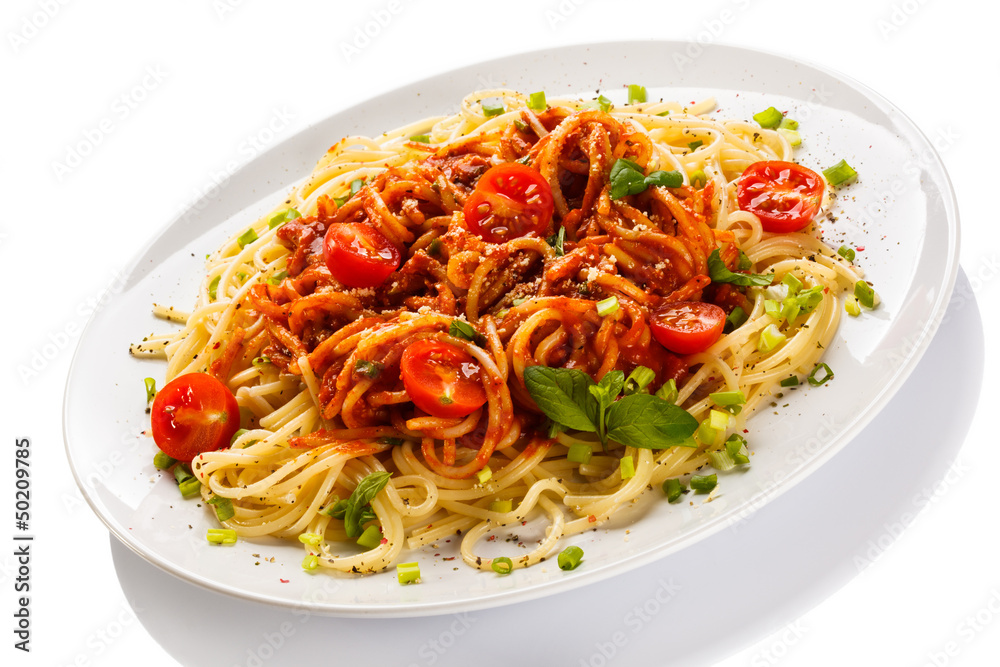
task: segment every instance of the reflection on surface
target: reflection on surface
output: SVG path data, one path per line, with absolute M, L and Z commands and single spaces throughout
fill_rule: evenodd
M 937 335 L 911 377 L 882 413 L 851 443 L 804 482 L 719 533 L 659 561 L 602 582 L 538 600 L 483 611 L 405 619 L 330 618 L 276 608 L 228 597 L 190 585 L 154 567 L 111 537 L 111 548 L 122 589 L 148 632 L 183 666 L 238 665 L 254 666 L 323 663 L 409 665 L 507 665 L 530 647 L 533 662 L 565 665 L 646 664 L 669 655 L 676 664 L 700 664 L 719 659 L 803 613 L 844 584 L 900 534 L 886 526 L 906 527 L 937 483 L 945 477 L 964 440 L 980 391 L 984 353 L 982 323 L 974 300 L 955 299 Z M 916 420 L 908 407 L 924 405 L 927 389 L 954 375 L 965 379 L 936 396 L 935 420 Z M 955 289 L 959 295 L 972 293 L 963 272 Z M 751 576 L 723 577 L 735 565 Z M 853 491 L 844 491 L 847 478 Z

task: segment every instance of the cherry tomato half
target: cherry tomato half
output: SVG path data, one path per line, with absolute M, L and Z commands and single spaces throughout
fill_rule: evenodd
M 674 302 L 656 310 L 651 317 L 651 329 L 656 340 L 669 350 L 679 354 L 691 354 L 704 351 L 717 341 L 722 334 L 726 318 L 725 311 L 718 306 L 704 302 Z
M 487 396 L 481 381 L 481 366 L 475 358 L 459 348 L 439 341 L 421 340 L 408 346 L 402 355 L 400 366 L 403 383 L 413 403 L 423 411 L 435 417 L 448 418 L 466 417 L 487 402 Z
M 798 164 L 781 161 L 762 161 L 751 164 L 739 178 L 737 190 L 737 197 L 740 208 L 753 213 L 759 218 L 765 231 L 779 233 L 796 232 L 807 226 L 819 211 L 824 189 L 823 179 L 815 172 Z
M 554 208 L 551 188 L 538 171 L 518 163 L 505 163 L 491 168 L 485 172 L 478 182 L 474 191 L 466 201 L 463 211 L 467 225 L 472 232 L 491 243 L 500 243 L 533 233 L 544 237 L 550 223 Z
M 151 427 L 154 440 L 162 451 L 178 461 L 189 462 L 200 453 L 219 449 L 228 446 L 234 434 L 240 427 L 240 414 L 236 399 L 226 386 L 212 376 L 202 373 L 191 373 L 179 376 L 167 384 L 156 394 L 151 407 Z
M 363 223 L 343 223 L 332 225 L 327 231 L 324 241 L 324 257 L 326 264 L 334 278 L 348 287 L 376 287 L 382 284 L 390 274 L 399 267 L 401 260 L 401 253 L 378 229 Z

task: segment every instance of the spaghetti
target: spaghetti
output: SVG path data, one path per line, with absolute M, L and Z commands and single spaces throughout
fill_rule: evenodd
M 133 345 L 133 354 L 166 357 L 168 379 L 195 372 L 213 374 L 235 394 L 245 425 L 228 448 L 200 453 L 190 465 L 206 500 L 216 496 L 231 500 L 235 514 L 222 523 L 242 536 L 300 537 L 317 565 L 345 572 L 372 573 L 393 564 L 402 552 L 461 534 L 461 557 L 472 568 L 491 568 L 476 546 L 495 529 L 542 515 L 549 521 L 544 538 L 513 560 L 513 567 L 527 567 L 549 556 L 562 538 L 599 525 L 647 489 L 705 466 L 781 381 L 813 370 L 839 324 L 839 295 L 860 278 L 856 269 L 817 239 L 815 224 L 795 233 L 768 233 L 755 213 L 741 209 L 736 195 L 740 177 L 754 162 L 791 160 L 792 148 L 782 134 L 747 122 L 710 120 L 711 101 L 687 108 L 667 101 L 619 106 L 568 99 L 543 103 L 511 90 L 487 90 L 468 95 L 455 115 L 421 121 L 372 139 L 353 135 L 335 143 L 281 207 L 231 238 L 211 256 L 193 313 L 156 307 L 157 315 L 183 324 L 181 331 Z M 741 410 L 728 410 L 723 428 L 704 428 L 682 445 L 655 449 L 636 447 L 551 427 L 523 380 L 531 366 L 578 369 L 597 381 L 614 372 L 649 368 L 648 387 L 701 421 L 711 419 L 719 392 L 741 392 Z M 518 162 L 538 174 L 551 194 L 551 219 L 531 218 L 538 228 L 516 236 L 504 227 L 474 234 L 467 206 L 490 167 Z M 399 368 L 417 343 L 459 355 L 481 401 L 464 415 L 433 415 L 417 406 L 419 387 L 405 383 Z M 323 241 L 334 227 L 359 224 L 378 231 L 400 255 L 401 265 L 379 285 L 353 288 L 332 274 Z M 736 326 L 703 351 L 676 355 L 657 342 L 652 320 L 658 308 L 682 301 L 719 305 Z M 369 503 L 382 536 L 373 547 L 360 549 L 332 508 L 373 473 L 385 471 L 393 476 Z M 819 296 L 798 316 L 782 316 L 770 306 L 789 294 L 785 284 Z M 713 261 L 734 275 L 773 274 L 772 288 L 712 281 Z M 655 182 L 624 194 L 614 193 L 613 172 L 621 166 Z M 677 184 L 656 185 L 654 173 L 677 172 Z M 587 448 L 586 463 L 566 457 L 573 446 Z

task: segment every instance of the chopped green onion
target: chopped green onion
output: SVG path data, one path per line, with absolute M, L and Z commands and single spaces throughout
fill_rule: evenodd
M 613 107 L 613 103 L 610 99 L 603 95 L 598 95 L 597 102 L 599 107 L 601 111 L 606 113 Z
M 421 143 L 426 143 L 424 144 L 430 143 L 430 138 L 429 134 L 417 134 L 410 137 L 410 142 Z
M 715 474 L 705 476 L 695 475 L 691 477 L 690 483 L 691 489 L 700 492 L 711 492 L 717 485 L 717 475 Z
M 302 564 L 302 568 L 307 571 L 312 571 L 317 569 L 319 561 L 317 556 L 313 554 L 307 554 L 303 559 Z
M 415 562 L 409 563 L 401 563 L 396 565 L 397 573 L 397 578 L 399 583 L 404 585 L 417 582 L 420 578 L 420 572 L 419 563 Z
M 819 363 L 807 377 L 809 384 L 813 386 L 821 386 L 834 378 L 834 374 L 830 367 L 825 363 Z M 821 370 L 825 371 L 822 377 L 817 377 L 817 373 Z
M 237 239 L 239 246 L 241 249 L 259 239 L 256 232 L 253 228 L 250 228 L 241 235 Z
M 190 498 L 200 494 L 201 484 L 197 477 L 191 476 L 178 484 L 178 488 L 183 498 Z
M 624 480 L 634 477 L 635 473 L 635 467 L 633 457 L 630 455 L 626 455 L 620 461 L 620 471 L 621 479 Z
M 764 306 L 765 314 L 779 321 L 783 318 L 782 304 L 776 300 L 770 299 L 765 299 Z
M 253 366 L 257 367 L 271 363 L 270 358 L 266 356 L 260 356 L 253 359 L 252 364 Z
M 675 378 L 671 378 L 657 390 L 655 395 L 656 397 L 674 404 L 679 396 L 679 392 L 677 388 Z
M 245 282 L 247 275 L 245 272 L 237 272 L 236 276 L 240 281 Z
M 237 543 L 237 534 L 235 530 L 231 529 L 207 529 L 207 541 L 213 544 L 229 545 Z
M 208 292 L 210 299 L 215 300 L 217 299 L 217 289 L 221 279 L 221 274 L 212 280 L 209 285 Z
M 773 129 L 779 126 L 783 117 L 782 113 L 773 106 L 756 114 L 754 114 L 753 119 L 763 128 Z
M 845 309 L 848 314 L 853 317 L 858 317 L 861 313 L 861 309 L 859 304 L 857 298 L 850 294 L 845 300 Z
M 434 238 L 436 239 L 431 240 L 427 247 L 427 253 L 432 256 L 439 256 L 442 246 L 442 241 L 438 238 Z
M 758 351 L 765 353 L 770 352 L 782 344 L 786 339 L 786 335 L 779 330 L 776 324 L 771 324 L 761 331 L 757 347 Z
M 823 174 L 826 179 L 832 186 L 836 186 L 852 180 L 857 177 L 857 172 L 843 159 L 832 167 L 823 170 Z
M 749 453 L 747 447 L 747 441 L 743 436 L 734 433 L 725 442 L 726 450 L 729 455 L 737 465 L 743 465 L 749 463 Z
M 696 150 L 696 149 L 704 144 L 703 140 L 696 140 L 696 141 L 688 143 L 689 150 L 692 151 Z
M 301 533 L 298 537 L 298 539 L 302 544 L 313 547 L 318 547 L 322 540 L 322 535 L 315 533 Z
M 794 375 L 780 381 L 779 384 L 782 387 L 793 387 L 799 385 L 800 381 L 798 377 Z
M 645 103 L 647 100 L 647 93 L 645 87 L 637 84 L 630 84 L 628 87 L 628 104 L 630 105 L 638 103 Z
M 380 437 L 375 441 L 379 444 L 394 446 L 398 446 L 404 444 L 404 439 L 396 437 Z
M 356 194 L 364 185 L 364 179 L 356 179 L 351 182 L 350 187 L 350 195 L 352 196 Z
M 730 421 L 730 415 L 724 412 L 712 409 L 709 414 L 708 420 L 712 429 L 717 430 L 723 430 L 729 427 Z
M 698 189 L 703 189 L 707 183 L 707 176 L 704 171 L 699 169 L 694 172 L 690 175 L 690 183 L 693 188 Z
M 670 115 L 670 110 L 668 110 L 655 114 L 659 117 L 665 117 Z
M 876 304 L 876 294 L 872 287 L 868 283 L 863 280 L 859 280 L 855 285 L 854 294 L 860 304 L 861 305 L 869 309 L 873 309 Z
M 484 115 L 488 118 L 498 116 L 504 113 L 504 107 L 502 101 L 490 102 L 483 100 L 481 104 Z
M 853 262 L 856 256 L 855 250 L 843 244 L 837 251 L 838 254 L 849 262 Z
M 147 404 L 151 403 L 156 394 L 156 384 L 155 379 L 146 377 L 144 380 L 144 384 L 146 392 Z
M 478 479 L 481 484 L 484 484 L 492 478 L 492 471 L 488 465 L 476 473 Z
M 724 327 L 726 334 L 738 328 L 747 321 L 748 315 L 741 307 L 736 306 L 726 319 L 725 327 Z
M 513 307 L 517 307 L 524 303 L 524 302 L 528 300 L 527 298 L 516 298 L 511 301 Z
M 479 335 L 477 331 L 467 322 L 459 319 L 453 319 L 449 327 L 449 335 L 472 342 L 476 340 Z
M 368 549 L 372 549 L 376 547 L 381 543 L 382 537 L 382 533 L 379 526 L 374 524 L 366 528 L 357 541 L 357 544 L 362 547 Z
M 380 374 L 383 367 L 381 363 L 361 359 L 356 361 L 354 371 L 360 375 L 372 379 L 377 378 Z
M 664 481 L 661 487 L 666 496 L 669 503 L 675 503 L 680 499 L 685 490 L 684 486 L 678 479 L 672 478 Z
M 794 295 L 802 288 L 803 284 L 796 276 L 791 273 L 786 273 L 783 277 L 781 282 L 788 287 L 788 295 Z
M 528 104 L 527 103 L 528 108 L 537 111 L 544 111 L 547 107 L 546 96 L 544 90 L 530 94 Z
M 508 557 L 498 557 L 491 560 L 491 569 L 496 573 L 502 576 L 508 575 L 513 569 L 513 561 Z
M 709 445 L 714 444 L 719 430 L 712 428 L 710 418 L 705 418 L 699 425 L 697 432 L 698 439 L 702 444 Z
M 513 510 L 513 505 L 510 499 L 500 500 L 492 501 L 489 506 L 489 510 L 498 513 L 508 513 Z
M 235 513 L 231 499 L 218 496 L 214 496 L 208 500 L 208 503 L 214 506 L 217 518 L 221 522 L 227 521 L 235 515 Z
M 783 129 L 792 130 L 798 130 L 799 124 L 797 121 L 790 118 L 784 117 L 779 124 L 779 128 Z
M 731 456 L 726 450 L 719 450 L 708 452 L 709 462 L 712 467 L 721 472 L 725 472 L 735 467 L 736 463 Z
M 656 375 L 650 368 L 643 366 L 637 366 L 625 380 L 624 389 L 624 395 L 627 396 L 635 393 L 644 392 L 649 384 L 655 379 Z
M 527 132 L 531 129 L 528 124 L 519 119 L 515 118 L 513 122 L 514 126 L 521 132 Z M 520 159 L 525 159 L 529 157 L 525 156 L 526 157 Z M 525 161 L 524 164 L 528 164 Z
M 742 391 L 739 390 L 735 391 L 717 392 L 709 394 L 709 398 L 717 405 L 722 406 L 741 405 L 746 403 L 746 399 Z
M 617 296 L 613 296 L 596 303 L 597 313 L 600 317 L 605 317 L 613 314 L 618 311 L 619 307 Z
M 777 132 L 787 140 L 792 147 L 796 147 L 801 145 L 801 136 L 799 132 L 792 130 L 778 127 Z
M 295 208 L 290 208 L 271 217 L 268 224 L 270 230 L 294 219 L 301 217 L 301 215 Z
M 581 464 L 587 464 L 591 459 L 593 453 L 590 445 L 583 443 L 574 443 L 568 448 L 567 459 L 570 461 Z
M 235 432 L 231 438 L 230 443 L 231 448 L 239 438 L 239 437 L 248 432 L 248 429 L 240 428 Z
M 160 450 L 154 455 L 153 463 L 156 468 L 162 470 L 166 470 L 175 464 L 176 460 Z
M 582 559 L 583 555 L 583 550 L 579 547 L 574 545 L 566 548 L 558 554 L 557 562 L 560 569 L 566 571 L 574 570 L 578 566 Z
M 188 465 L 186 464 L 182 464 L 174 468 L 174 472 L 175 480 L 180 484 L 191 479 L 196 479 L 193 475 Z
M 278 272 L 267 278 L 267 283 L 273 285 L 278 285 L 286 278 L 288 274 L 286 270 L 281 270 L 283 271 Z

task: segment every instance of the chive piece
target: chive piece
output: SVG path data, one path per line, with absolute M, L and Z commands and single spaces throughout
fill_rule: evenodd
M 153 463 L 156 468 L 162 470 L 166 470 L 175 464 L 176 460 L 160 450 L 154 455 Z
M 732 469 L 737 465 L 728 452 L 724 450 L 714 451 L 708 452 L 709 462 L 713 468 L 721 472 L 725 472 Z
M 876 304 L 876 294 L 872 287 L 867 282 L 860 280 L 855 284 L 854 295 L 860 304 L 861 305 L 869 309 L 873 309 Z
M 596 303 L 597 313 L 600 317 L 605 317 L 613 314 L 618 311 L 619 307 L 617 296 L 613 296 Z
M 528 104 L 527 103 L 528 108 L 537 111 L 544 111 L 547 107 L 546 97 L 544 91 L 538 91 L 540 92 L 530 93 Z
M 494 117 L 503 114 L 505 110 L 502 101 L 493 102 L 483 101 L 481 105 L 484 115 L 488 118 Z
M 779 384 L 782 387 L 792 387 L 797 386 L 801 383 L 798 377 L 793 375 L 780 381 Z
M 753 118 L 762 128 L 772 129 L 778 127 L 783 117 L 782 113 L 773 106 L 754 115 Z
M 739 390 L 735 391 L 717 392 L 709 394 L 709 398 L 717 405 L 720 406 L 741 405 L 746 403 L 746 399 L 742 391 Z
M 707 184 L 707 176 L 704 171 L 699 169 L 692 173 L 689 178 L 691 186 L 696 189 L 703 189 Z
M 271 363 L 269 357 L 265 356 L 254 357 L 252 364 L 253 366 L 257 367 Z
M 273 285 L 278 285 L 286 278 L 288 274 L 286 270 L 281 270 L 283 271 L 278 272 L 267 278 L 266 283 Z
M 439 237 L 431 240 L 427 247 L 427 253 L 433 257 L 439 256 L 442 248 L 442 243 Z
M 834 373 L 826 363 L 819 363 L 807 377 L 808 382 L 812 386 L 821 386 L 834 378 Z M 816 376 L 820 370 L 824 370 L 824 375 L 818 378 Z
M 209 284 L 208 293 L 211 300 L 217 300 L 217 289 L 221 279 L 221 275 L 214 278 Z
M 781 282 L 788 287 L 788 295 L 794 295 L 802 288 L 803 284 L 797 277 L 790 273 L 786 273 Z
M 764 306 L 765 314 L 779 321 L 783 319 L 783 315 L 781 303 L 772 299 L 765 299 Z
M 779 330 L 776 324 L 772 323 L 761 331 L 757 347 L 758 351 L 765 353 L 770 352 L 782 344 L 786 339 L 786 335 Z
M 307 554 L 303 559 L 302 564 L 302 568 L 307 571 L 312 571 L 318 569 L 318 557 L 313 554 Z
M 270 230 L 294 219 L 301 217 L 301 215 L 295 208 L 290 208 L 271 217 L 268 224 Z
M 794 130 L 791 130 L 779 127 L 777 132 L 787 140 L 792 147 L 796 147 L 800 146 L 802 142 L 800 133 Z
M 703 140 L 696 140 L 696 141 L 688 143 L 689 150 L 692 151 L 696 150 L 699 147 L 703 145 Z
M 599 107 L 601 111 L 606 113 L 610 111 L 611 108 L 613 108 L 613 104 L 611 100 L 602 94 L 598 96 L 597 101 Z
M 399 446 L 404 443 L 404 439 L 395 437 L 380 437 L 375 441 L 379 444 L 394 446 Z
M 478 481 L 482 484 L 484 484 L 492 478 L 492 471 L 488 465 L 476 473 Z
M 420 579 L 420 570 L 418 562 L 412 562 L 410 563 L 401 563 L 396 565 L 398 582 L 403 585 L 414 583 Z
M 489 510 L 498 513 L 509 513 L 513 508 L 512 500 L 507 499 L 505 500 L 500 500 L 492 501 L 489 506 Z
M 728 333 L 742 326 L 748 320 L 748 315 L 741 307 L 737 306 L 733 310 L 727 317 L 724 327 L 725 333 Z
M 565 226 L 560 226 L 558 233 L 547 238 L 546 241 L 550 246 L 554 248 L 556 256 L 564 256 L 565 252 L 564 248 L 565 238 Z
M 230 443 L 231 448 L 237 440 L 244 434 L 248 432 L 248 429 L 240 428 L 235 432 L 231 438 Z
M 697 430 L 697 434 L 699 442 L 705 445 L 710 445 L 714 443 L 717 437 L 718 431 L 712 427 L 710 418 L 707 418 L 701 421 Z
M 194 477 L 188 465 L 189 464 L 181 464 L 174 469 L 175 480 L 180 484 Z
M 376 379 L 380 374 L 383 367 L 381 363 L 361 359 L 356 361 L 354 370 L 357 374 L 370 379 Z
M 662 385 L 657 391 L 655 395 L 656 397 L 671 403 L 675 403 L 679 395 L 679 392 L 674 378 L 670 378 L 667 382 Z
M 255 230 L 252 228 L 250 228 L 238 237 L 237 241 L 241 249 L 259 239 Z
M 356 179 L 351 182 L 350 187 L 350 195 L 352 196 L 356 194 L 364 185 L 364 179 Z
M 587 464 L 591 459 L 593 453 L 590 445 L 583 443 L 574 443 L 569 448 L 567 454 L 567 459 L 570 461 L 581 464 Z
M 630 455 L 626 455 L 620 461 L 620 474 L 623 481 L 635 476 L 635 467 L 633 457 Z
M 712 474 L 707 476 L 693 475 L 691 478 L 690 483 L 691 489 L 700 492 L 711 492 L 717 485 L 717 474 Z
M 226 545 L 236 544 L 237 539 L 237 534 L 235 530 L 231 529 L 207 529 L 207 541 L 213 544 Z
M 508 575 L 513 569 L 513 561 L 508 557 L 498 557 L 491 560 L 491 569 L 499 575 L 504 576 Z
M 322 536 L 316 533 L 301 533 L 298 537 L 298 541 L 303 544 L 312 547 L 318 547 L 322 540 Z
M 146 392 L 147 404 L 151 403 L 156 393 L 156 384 L 155 379 L 146 377 L 144 380 L 144 383 Z
M 656 375 L 650 368 L 643 366 L 637 366 L 625 380 L 623 395 L 627 396 L 635 393 L 644 392 L 648 393 L 646 389 L 651 382 L 655 379 Z
M 727 439 L 725 444 L 727 453 L 732 459 L 736 465 L 744 465 L 749 463 L 749 453 L 747 447 L 747 441 L 743 436 L 734 433 Z
M 200 494 L 201 484 L 197 477 L 191 476 L 178 484 L 178 488 L 183 498 L 190 498 Z
M 786 117 L 781 120 L 779 124 L 779 129 L 785 129 L 794 131 L 799 129 L 799 123 L 795 120 Z
M 856 254 L 855 250 L 845 245 L 843 245 L 837 250 L 837 254 L 844 258 L 849 262 L 853 262 L 855 260 Z
M 837 186 L 857 178 L 857 172 L 843 159 L 833 166 L 823 170 L 823 175 L 831 186 Z
M 415 135 L 412 135 L 409 139 L 411 142 L 428 144 L 430 142 L 430 138 L 429 134 L 419 134 Z
M 218 496 L 214 496 L 208 500 L 208 503 L 214 506 L 217 518 L 221 522 L 227 521 L 235 515 L 235 513 L 231 499 Z
M 664 480 L 662 485 L 662 489 L 666 496 L 669 503 L 676 503 L 681 497 L 685 490 L 683 484 L 676 478 Z
M 647 93 L 645 87 L 637 84 L 630 84 L 628 87 L 628 104 L 631 105 L 639 103 L 645 103 L 647 100 Z
M 845 309 L 848 314 L 853 317 L 858 317 L 861 313 L 861 309 L 859 304 L 857 298 L 850 294 L 845 300 Z
M 456 318 L 452 320 L 449 326 L 449 335 L 466 340 L 471 342 L 475 342 L 479 335 L 477 331 L 467 322 Z
M 514 125 L 519 131 L 527 133 L 531 129 L 528 124 L 519 119 L 515 118 L 513 122 Z M 529 156 L 525 156 L 526 159 Z
M 583 556 L 583 551 L 580 547 L 573 545 L 566 548 L 559 553 L 557 560 L 558 565 L 561 570 L 567 571 L 574 570 L 579 564 Z
M 723 430 L 729 427 L 730 419 L 730 415 L 724 412 L 712 409 L 709 414 L 708 420 L 711 428 L 715 430 Z
M 372 549 L 376 547 L 381 543 L 382 537 L 382 533 L 379 526 L 374 524 L 366 528 L 357 541 L 357 544 L 362 547 L 368 549 Z
M 670 110 L 668 110 L 655 114 L 659 117 L 665 117 L 670 115 Z

